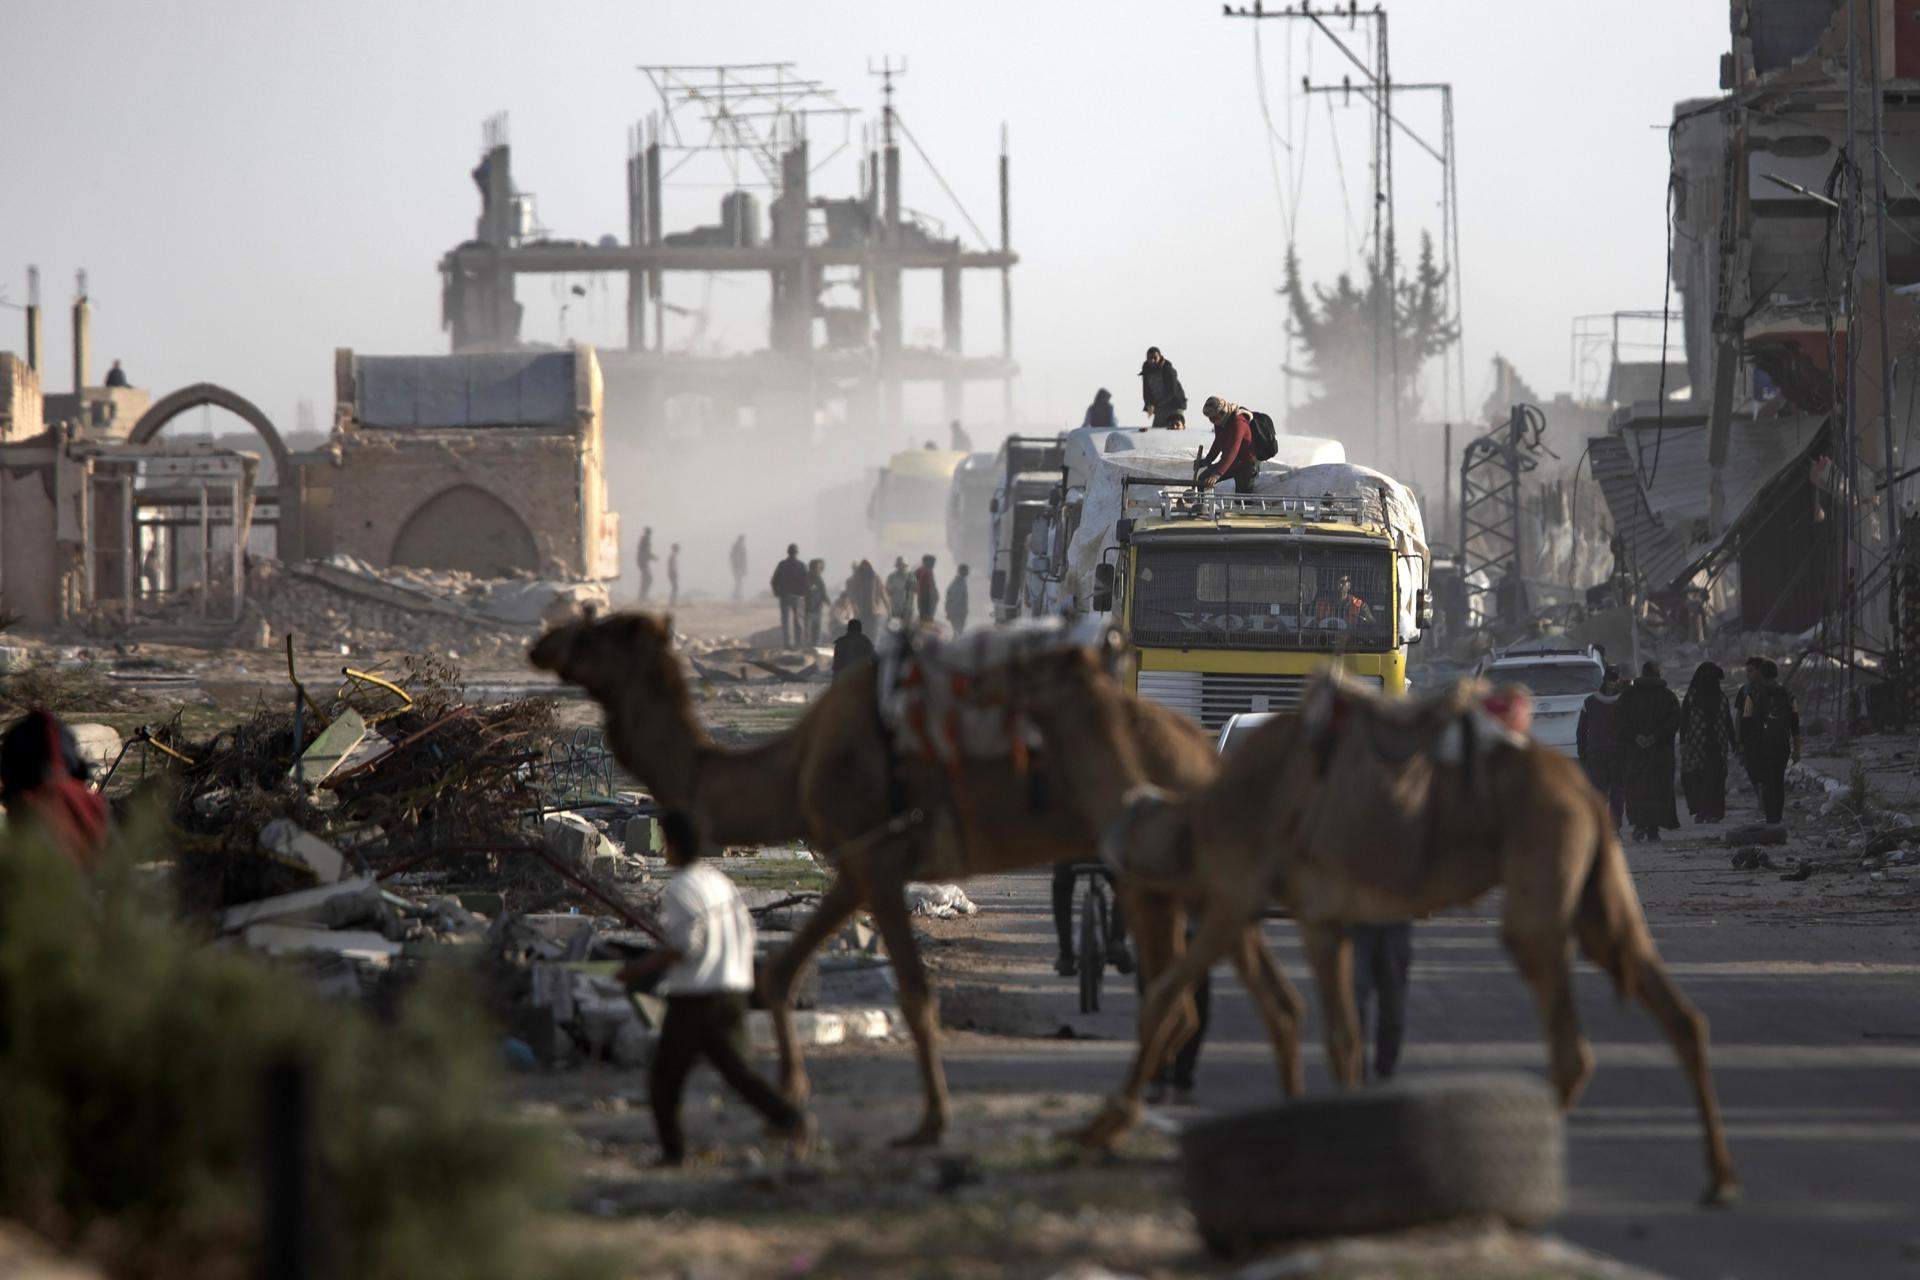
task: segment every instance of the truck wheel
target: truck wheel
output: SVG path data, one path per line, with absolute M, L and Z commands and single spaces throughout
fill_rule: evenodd
M 1544 1082 L 1534 1077 L 1454 1075 L 1426 1078 L 1360 1092 L 1215 1117 L 1188 1127 L 1181 1136 L 1184 1187 L 1203 1240 L 1218 1254 L 1238 1253 L 1269 1241 L 1398 1229 L 1467 1216 L 1496 1215 L 1518 1226 L 1537 1227 L 1564 1209 L 1566 1190 L 1564 1129 L 1558 1106 Z

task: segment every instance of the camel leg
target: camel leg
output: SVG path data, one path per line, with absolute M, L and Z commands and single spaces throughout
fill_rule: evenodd
M 1138 1120 L 1141 1109 L 1140 1097 L 1148 1079 L 1179 1043 L 1174 1037 L 1182 1025 L 1179 1015 L 1183 1004 L 1191 1010 L 1191 989 L 1214 961 L 1232 948 L 1247 925 L 1240 904 L 1209 901 L 1203 908 L 1198 928 L 1186 949 L 1163 974 L 1154 981 L 1145 994 L 1141 1038 L 1121 1092 L 1112 1096 L 1089 1124 L 1067 1136 L 1087 1146 L 1107 1148 Z M 1187 1026 L 1188 1035 L 1197 1023 L 1197 1013 Z
M 1357 1088 L 1363 1077 L 1364 1047 L 1358 1029 L 1358 1017 L 1352 986 L 1353 948 L 1343 925 L 1329 922 L 1300 923 L 1301 937 L 1320 997 L 1329 1070 L 1340 1088 Z
M 1726 1144 L 1725 1131 L 1709 1069 L 1707 1019 L 1681 994 L 1650 944 L 1634 946 L 1635 954 L 1627 958 L 1606 934 L 1602 918 L 1583 910 L 1578 920 L 1578 936 L 1583 953 L 1620 980 L 1624 973 L 1636 995 L 1667 1034 L 1692 1087 L 1701 1120 L 1711 1181 L 1700 1202 L 1710 1207 L 1729 1207 L 1740 1199 L 1741 1187 Z
M 762 973 L 760 982 L 762 1002 L 770 1014 L 778 1050 L 780 1087 L 794 1105 L 803 1105 L 810 1090 L 804 1062 L 795 1040 L 793 1021 L 792 988 L 801 968 L 822 943 L 849 918 L 860 905 L 863 895 L 852 876 L 843 871 L 837 874 L 815 908 L 797 930 L 792 940 L 769 961 Z
M 1273 1046 L 1284 1092 L 1290 1098 L 1298 1097 L 1305 1091 L 1299 1049 L 1299 1024 L 1305 1012 L 1304 1002 L 1264 944 L 1260 926 L 1257 922 L 1245 928 L 1232 954 L 1232 959 L 1266 1027 Z
M 1123 891 L 1130 929 L 1136 945 L 1139 1000 L 1137 1033 L 1144 1044 L 1147 1005 L 1144 996 L 1158 977 L 1165 973 L 1185 947 L 1185 907 L 1176 897 L 1156 891 Z M 1170 1054 L 1199 1028 L 1197 1009 L 1189 992 L 1183 998 L 1176 1012 L 1178 1022 L 1170 1040 Z
M 901 881 L 875 885 L 868 903 L 895 973 L 902 1011 L 914 1044 L 924 1090 L 925 1110 L 919 1127 L 896 1141 L 895 1146 L 938 1145 L 946 1125 L 949 1110 L 947 1087 L 937 1049 L 937 999 L 932 991 L 913 933 Z
M 1549 1050 L 1549 1074 L 1563 1109 L 1573 1108 L 1593 1071 L 1593 1054 L 1581 1028 L 1573 993 L 1567 938 L 1556 929 L 1524 931 L 1515 926 L 1515 898 L 1509 888 L 1507 920 L 1503 928 L 1502 941 L 1533 994 Z

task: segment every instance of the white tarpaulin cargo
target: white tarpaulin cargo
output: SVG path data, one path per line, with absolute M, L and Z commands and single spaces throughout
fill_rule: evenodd
M 1114 526 L 1123 515 L 1144 516 L 1159 511 L 1158 487 L 1123 483 L 1131 477 L 1186 482 L 1194 478 L 1196 457 L 1212 443 L 1210 431 L 1079 428 L 1066 435 L 1067 511 L 1078 513 L 1061 580 L 1053 584 L 1046 601 L 1048 612 L 1080 614 L 1089 608 L 1094 570 L 1110 547 L 1115 546 Z M 1329 466 L 1345 466 L 1343 445 L 1333 439 L 1280 435 L 1276 457 L 1262 462 L 1257 493 L 1294 494 L 1294 490 L 1275 487 L 1291 474 L 1304 470 L 1320 471 Z

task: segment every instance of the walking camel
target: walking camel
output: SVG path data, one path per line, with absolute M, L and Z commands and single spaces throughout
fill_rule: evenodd
M 1066 802 L 1055 752 L 1037 752 L 1025 773 L 1010 759 L 968 762 L 959 786 L 942 766 L 896 752 L 881 718 L 874 678 L 838 679 L 813 702 L 796 727 L 761 745 L 732 750 L 715 744 L 699 723 L 671 639 L 671 618 L 629 613 L 548 630 L 530 652 L 531 663 L 585 689 L 605 710 L 608 741 L 619 764 L 644 783 L 665 811 L 662 823 L 667 838 L 700 848 L 806 839 L 835 870 L 821 901 L 761 977 L 762 996 L 773 1017 L 783 1091 L 799 1103 L 809 1086 L 793 1032 L 791 989 L 804 960 L 861 906 L 869 908 L 896 974 L 902 1011 L 914 1043 L 924 1094 L 924 1118 L 901 1145 L 938 1143 L 949 1115 L 946 1084 L 936 1050 L 937 1008 L 912 933 L 903 890 L 909 879 L 955 878 L 1095 857 L 1098 829 Z M 1143 702 L 1120 710 L 1114 721 L 1144 776 L 1173 793 L 1208 782 L 1218 765 L 1208 738 L 1182 715 Z M 1297 1029 L 1305 1004 L 1265 948 L 1255 921 L 1215 950 L 1230 955 L 1263 1017 L 1289 1097 L 1302 1092 Z M 1118 886 L 1137 942 L 1143 981 L 1163 972 L 1183 947 L 1184 906 L 1177 894 L 1130 877 Z M 1190 999 L 1170 1014 L 1176 1029 L 1198 1026 Z M 916 824 L 901 819 L 914 811 L 928 816 Z
M 1080 647 L 1021 658 L 1002 670 L 997 693 L 1027 715 L 1056 753 L 1085 812 L 1103 826 L 1102 856 L 1115 870 L 1149 870 L 1163 883 L 1186 876 L 1200 920 L 1187 950 L 1147 990 L 1138 1048 L 1124 1088 L 1078 1136 L 1095 1146 L 1109 1144 L 1138 1118 L 1141 1087 L 1173 1039 L 1170 1011 L 1269 898 L 1293 910 L 1319 990 L 1329 1064 L 1343 1087 L 1360 1083 L 1362 1046 L 1352 992 L 1352 952 L 1345 925 L 1402 919 L 1474 901 L 1494 887 L 1505 888 L 1501 940 L 1535 996 L 1550 1051 L 1550 1074 L 1564 1108 L 1574 1105 L 1594 1065 L 1573 1001 L 1568 940 L 1611 977 L 1622 998 L 1637 997 L 1666 1032 L 1691 1083 L 1702 1124 L 1711 1179 L 1703 1203 L 1729 1205 L 1739 1193 L 1709 1072 L 1707 1022 L 1679 992 L 1660 961 L 1605 805 L 1570 759 L 1524 739 L 1509 741 L 1475 713 L 1486 686 L 1467 683 L 1425 702 L 1393 702 L 1330 673 L 1309 686 L 1299 714 L 1267 722 L 1227 756 L 1212 782 L 1181 797 L 1160 795 L 1125 725 L 1140 701 L 1110 678 L 1098 653 Z

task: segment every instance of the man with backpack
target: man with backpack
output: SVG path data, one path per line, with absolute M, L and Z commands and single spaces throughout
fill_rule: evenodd
M 1214 426 L 1214 436 L 1211 448 L 1201 460 L 1202 468 L 1196 482 L 1202 490 L 1211 490 L 1223 479 L 1233 480 L 1238 494 L 1250 494 L 1257 479 L 1260 459 L 1278 452 L 1270 417 L 1211 395 L 1203 405 L 1203 413 Z
M 1779 681 L 1777 663 L 1763 658 L 1758 663 L 1760 680 L 1748 697 L 1746 688 L 1737 695 L 1739 744 L 1750 773 L 1758 787 L 1764 820 L 1775 825 L 1782 820 L 1785 795 L 1785 773 L 1788 763 L 1800 757 L 1800 730 L 1798 714 L 1791 693 Z

